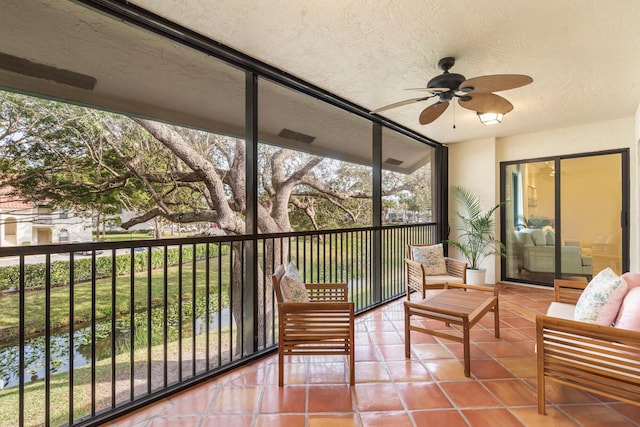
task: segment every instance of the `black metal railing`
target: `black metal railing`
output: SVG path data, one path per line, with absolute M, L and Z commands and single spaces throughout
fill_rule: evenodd
M 273 350 L 277 345 L 276 306 L 269 275 L 280 263 L 295 262 L 307 282 L 347 282 L 350 296 L 360 313 L 404 294 L 404 259 L 408 242 L 432 243 L 437 239 L 436 224 L 417 225 L 251 236 L 211 237 L 0 248 L 0 405 L 3 421 L 10 425 L 89 425 L 99 423 L 237 366 Z

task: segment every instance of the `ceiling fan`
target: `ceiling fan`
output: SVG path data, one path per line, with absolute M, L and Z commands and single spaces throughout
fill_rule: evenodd
M 503 115 L 513 110 L 513 106 L 509 101 L 493 92 L 517 88 L 531 83 L 533 80 L 529 75 L 507 74 L 487 75 L 466 79 L 463 75 L 449 72 L 455 63 L 455 58 L 451 57 L 441 58 L 437 66 L 445 72 L 429 80 L 426 88 L 414 88 L 409 90 L 419 90 L 429 92 L 428 96 L 408 99 L 387 105 L 370 112 L 377 113 L 402 106 L 438 97 L 438 101 L 424 109 L 419 116 L 419 123 L 423 125 L 429 124 L 442 115 L 454 98 L 458 98 L 459 105 L 467 109 L 475 111 L 480 114 L 485 113 L 495 113 Z

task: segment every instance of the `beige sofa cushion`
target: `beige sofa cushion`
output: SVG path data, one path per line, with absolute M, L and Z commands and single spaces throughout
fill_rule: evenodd
M 549 316 L 557 317 L 569 320 L 573 320 L 574 318 L 575 305 L 557 302 L 552 302 L 548 308 L 546 314 Z

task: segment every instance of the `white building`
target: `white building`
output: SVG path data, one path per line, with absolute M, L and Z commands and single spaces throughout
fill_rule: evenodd
M 0 246 L 10 246 L 39 245 L 88 241 L 92 241 L 92 223 L 90 219 L 77 216 L 68 211 L 60 210 L 53 210 L 45 206 L 39 206 L 33 203 L 15 199 L 0 192 Z

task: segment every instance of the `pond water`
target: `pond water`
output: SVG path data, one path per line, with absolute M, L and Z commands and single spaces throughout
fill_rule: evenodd
M 45 377 L 45 335 L 25 339 L 24 354 L 25 361 L 24 378 L 25 384 Z M 19 386 L 19 368 L 20 346 L 15 342 L 0 348 L 0 389 Z M 63 373 L 69 371 L 70 357 L 69 329 L 52 332 L 50 339 L 51 374 Z M 77 328 L 73 334 L 73 367 L 77 368 L 91 364 L 91 325 Z M 112 337 L 111 320 L 96 323 L 96 361 L 107 359 L 111 357 L 111 343 Z M 117 320 L 114 340 L 117 354 L 128 352 L 130 345 L 130 329 L 127 322 Z M 221 320 L 220 324 L 221 328 L 229 327 L 231 315 L 229 310 L 223 310 L 220 314 Z M 209 330 L 218 330 L 218 312 L 210 312 Z M 200 318 L 196 320 L 195 335 L 200 335 L 206 332 L 204 319 Z M 133 343 L 138 346 L 142 345 L 146 347 L 146 326 L 141 334 L 142 344 Z M 191 319 L 187 316 L 183 316 L 183 325 L 191 325 Z M 162 333 L 161 326 L 158 330 Z

